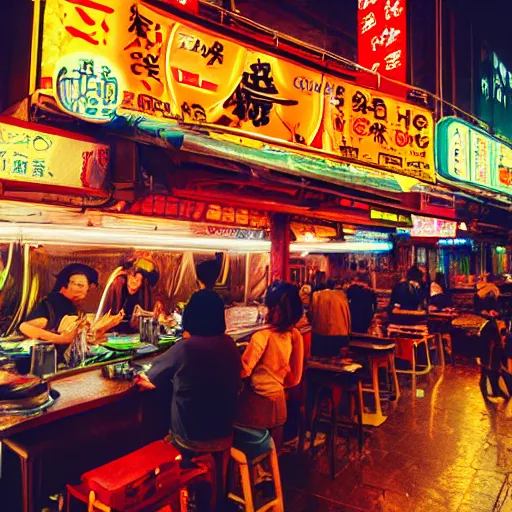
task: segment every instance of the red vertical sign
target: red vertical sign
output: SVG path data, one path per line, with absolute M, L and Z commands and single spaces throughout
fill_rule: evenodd
M 358 61 L 360 65 L 373 70 L 385 76 L 402 82 L 406 82 L 407 33 L 406 0 L 358 0 Z

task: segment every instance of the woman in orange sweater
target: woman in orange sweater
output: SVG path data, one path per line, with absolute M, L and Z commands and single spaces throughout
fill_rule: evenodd
M 236 424 L 256 429 L 270 429 L 277 448 L 281 445 L 283 428 L 287 417 L 285 388 L 296 386 L 301 380 L 304 361 L 304 351 L 302 334 L 294 327 L 303 315 L 303 307 L 297 288 L 289 283 L 277 281 L 268 289 L 265 302 L 268 309 L 268 321 L 270 327 L 254 334 L 242 357 L 242 378 L 246 380 L 244 389 L 239 400 L 239 408 Z

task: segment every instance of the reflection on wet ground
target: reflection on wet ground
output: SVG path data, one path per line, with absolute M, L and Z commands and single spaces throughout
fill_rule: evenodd
M 282 455 L 281 472 L 284 487 L 286 511 L 295 512 L 411 511 L 426 512 L 512 512 L 512 400 L 494 399 L 486 403 L 481 396 L 478 384 L 478 371 L 474 366 L 458 366 L 435 371 L 418 381 L 418 388 L 426 390 L 423 398 L 413 398 L 408 382 L 403 380 L 403 393 L 394 411 L 390 411 L 390 417 L 382 426 L 369 432 L 362 460 L 350 460 L 334 482 L 330 479 L 325 454 L 321 450 L 313 460 L 293 454 Z M 345 448 L 340 446 L 340 456 Z

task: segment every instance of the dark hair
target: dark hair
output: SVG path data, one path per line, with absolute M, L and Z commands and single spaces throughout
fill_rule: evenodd
M 83 264 L 77 263 L 73 263 L 63 268 L 56 277 L 56 281 L 54 287 L 52 291 L 59 292 L 63 288 L 68 288 L 69 282 L 71 278 L 75 275 L 84 275 L 88 281 L 89 285 L 93 284 L 98 286 L 98 272 L 90 266 Z
M 216 259 L 209 259 L 211 260 L 206 260 L 196 265 L 196 275 L 199 281 L 204 284 L 207 289 L 213 289 L 217 280 L 219 276 L 220 270 L 220 265 Z
M 423 273 L 416 265 L 413 266 L 408 269 L 406 276 L 407 281 L 414 281 L 420 283 L 422 282 L 424 274 Z
M 156 266 L 153 261 L 148 258 L 144 258 L 131 258 L 126 261 L 122 262 L 121 266 L 127 273 L 134 275 L 138 273 L 141 274 L 150 287 L 152 287 L 156 285 L 160 277 L 159 272 Z
M 226 329 L 224 301 L 217 293 L 212 290 L 202 290 L 193 294 L 189 302 L 184 309 L 182 323 L 183 329 L 192 335 L 203 336 L 218 336 L 224 334 Z
M 356 271 L 358 267 L 356 262 L 354 261 L 350 263 L 350 271 L 356 272 L 354 271 Z
M 366 272 L 357 272 L 355 276 L 354 275 L 354 280 L 365 284 L 369 286 L 371 286 L 371 282 L 370 275 Z
M 442 272 L 437 272 L 435 275 L 435 277 L 434 282 L 439 285 L 445 290 L 447 286 L 445 274 Z
M 303 314 L 303 305 L 298 290 L 293 284 L 282 281 L 276 281 L 268 288 L 265 300 L 266 305 L 269 309 L 269 320 L 272 325 L 282 332 L 286 331 L 299 321 Z
M 326 284 L 326 288 L 330 290 L 334 290 L 336 286 L 336 284 L 335 280 L 329 278 Z

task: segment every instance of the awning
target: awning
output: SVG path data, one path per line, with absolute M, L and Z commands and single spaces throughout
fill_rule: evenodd
M 200 130 L 189 127 L 183 127 L 178 121 L 149 119 L 142 116 L 123 116 L 115 119 L 105 125 L 107 129 L 140 142 L 170 149 L 179 149 L 188 152 L 226 159 L 291 175 L 305 180 L 312 179 L 338 185 L 382 192 L 387 192 L 395 194 L 409 191 L 420 182 L 416 179 L 346 163 L 322 156 L 310 155 L 293 149 L 277 147 L 273 144 L 216 132 L 209 129 Z
M 307 187 L 308 183 L 335 185 L 383 199 L 389 199 L 399 207 L 400 197 L 406 192 L 435 193 L 453 197 L 454 193 L 436 185 L 427 185 L 414 178 L 400 175 L 363 165 L 351 163 L 308 147 L 302 151 L 298 150 L 296 144 L 282 143 L 274 140 L 256 139 L 229 132 L 226 128 L 208 125 L 198 127 L 184 124 L 179 120 L 150 118 L 136 114 L 119 116 L 102 126 L 108 131 L 144 144 L 152 145 L 171 150 L 180 150 L 192 154 L 231 161 L 257 169 L 276 173 Z M 33 99 L 40 109 L 57 116 L 68 118 L 56 105 L 54 99 L 42 89 L 34 95 Z

